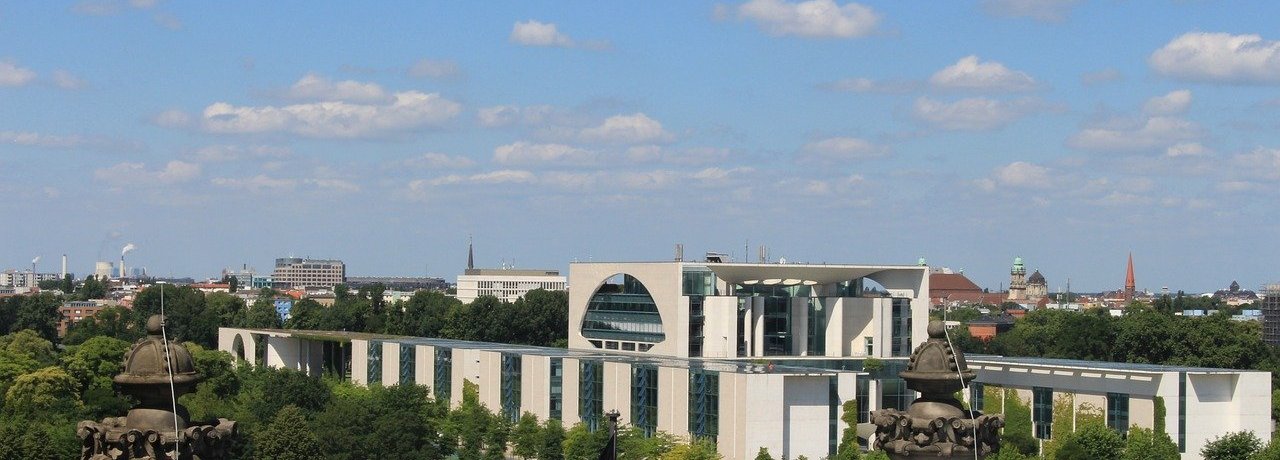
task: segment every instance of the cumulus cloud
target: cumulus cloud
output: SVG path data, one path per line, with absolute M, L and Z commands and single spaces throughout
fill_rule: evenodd
M 795 36 L 813 38 L 848 38 L 865 36 L 875 31 L 880 20 L 880 16 L 870 8 L 860 4 L 852 2 L 840 5 L 832 0 L 811 0 L 794 3 L 778 0 L 752 0 L 738 6 L 734 9 L 738 18 L 755 22 L 757 26 L 769 34 L 777 36 Z
M 705 147 L 674 148 L 655 145 L 639 145 L 627 148 L 625 154 L 627 159 L 633 162 L 659 162 L 684 165 L 703 165 L 721 161 L 729 157 L 730 153 L 729 149 L 718 147 Z
M 389 101 L 390 97 L 379 85 L 372 83 L 365 83 L 349 80 L 336 82 L 315 74 L 307 74 L 281 94 L 290 99 L 309 101 L 342 101 L 362 103 L 376 103 Z
M 874 80 L 866 78 L 847 78 L 830 82 L 823 83 L 818 85 L 819 89 L 830 91 L 865 93 L 877 93 L 896 94 L 912 92 L 921 88 L 920 82 L 905 80 Z
M 1190 91 L 1185 89 L 1173 91 L 1165 95 L 1151 98 L 1144 105 L 1143 112 L 1149 115 L 1155 116 L 1168 115 L 1177 115 L 1185 113 L 1192 100 L 1192 95 Z
M 286 147 L 282 147 L 263 145 L 249 146 L 227 145 L 212 145 L 198 149 L 193 156 L 196 161 L 205 162 L 226 162 L 250 159 L 274 159 L 287 158 L 293 154 L 292 150 Z
M 532 172 L 521 170 L 498 170 L 470 175 L 450 175 L 433 179 L 418 179 L 410 182 L 410 189 L 416 191 L 435 186 L 462 184 L 519 184 L 530 183 L 535 180 L 535 176 Z
M 8 86 L 12 87 L 19 86 L 23 86 L 33 81 L 38 76 L 35 72 L 19 65 L 15 61 L 8 59 L 0 60 L 0 86 Z
M 1175 78 L 1203 82 L 1280 84 L 1280 42 L 1267 40 L 1258 35 L 1234 35 L 1226 33 L 1188 33 L 1174 39 L 1153 53 L 1147 61 L 1156 72 Z
M 881 157 L 888 153 L 888 148 L 862 139 L 850 137 L 832 137 L 811 142 L 805 145 L 797 156 L 797 160 L 806 163 L 837 163 Z
M 1069 138 L 1067 144 L 1071 147 L 1088 150 L 1111 151 L 1132 151 L 1162 148 L 1197 139 L 1203 135 L 1203 131 L 1197 124 L 1180 118 L 1159 116 L 1148 118 L 1137 123 L 1115 126 L 1086 128 Z
M 1001 63 L 994 61 L 983 62 L 975 55 L 970 55 L 962 58 L 954 64 L 944 68 L 933 74 L 929 80 L 930 84 L 940 89 L 984 90 L 1005 91 L 1023 91 L 1035 89 L 1037 84 L 1033 78 L 1024 72 L 1011 70 Z
M 142 147 L 140 143 L 95 136 L 71 135 L 53 135 L 34 132 L 6 131 L 0 131 L 0 143 L 22 146 L 55 149 L 75 149 L 120 150 L 136 150 Z
M 74 90 L 82 89 L 86 86 L 86 82 L 67 71 L 63 70 L 55 70 L 52 76 L 52 81 L 54 85 L 61 89 Z
M 461 73 L 460 69 L 456 62 L 449 60 L 443 60 L 421 59 L 413 64 L 407 71 L 408 76 L 418 78 L 445 78 L 457 76 Z
M 642 113 L 637 113 L 629 115 L 616 115 L 605 120 L 601 125 L 584 129 L 580 132 L 580 138 L 585 141 L 591 142 L 631 144 L 661 142 L 669 141 L 674 137 L 664 130 L 661 123 Z
M 1273 180 L 1280 179 L 1280 149 L 1258 148 L 1248 153 L 1236 155 L 1233 159 L 1233 163 L 1248 175 L 1254 177 Z
M 471 159 L 464 157 L 432 152 L 420 155 L 416 157 L 405 160 L 404 164 L 409 167 L 439 169 L 464 169 L 472 166 L 476 163 Z
M 1036 111 L 1041 107 L 1034 100 L 1024 99 L 1012 101 L 1006 101 L 980 97 L 962 99 L 952 102 L 937 101 L 926 97 L 920 97 L 915 102 L 912 112 L 917 119 L 939 128 L 950 130 L 988 130 L 1000 128 Z
M 293 190 L 297 187 L 298 183 L 297 179 L 281 178 L 276 178 L 261 174 L 255 176 L 246 178 L 232 178 L 220 177 L 212 179 L 211 183 L 216 186 L 229 189 L 259 193 L 269 191 Z
M 282 132 L 317 138 L 371 138 L 418 128 L 440 125 L 456 116 L 461 110 L 461 105 L 434 93 L 430 94 L 410 91 L 395 94 L 390 102 L 378 104 L 362 104 L 339 101 L 332 101 L 281 106 L 236 106 L 223 102 L 214 103 L 205 108 L 201 116 L 201 126 L 207 131 L 217 133 L 261 133 Z
M 1067 18 L 1072 8 L 1079 4 L 1081 0 L 983 0 L 981 4 L 983 11 L 990 15 L 1005 17 L 1023 17 L 1043 22 L 1061 22 Z
M 556 111 L 553 107 L 546 105 L 519 107 L 508 105 L 480 108 L 477 113 L 477 118 L 481 125 L 487 127 L 502 127 L 516 124 L 533 125 L 540 124 L 548 120 Z
M 1050 170 L 1046 167 L 1022 161 L 1018 161 L 996 168 L 988 178 L 980 179 L 974 182 L 978 187 L 986 191 L 992 191 L 1000 187 L 1025 188 L 1045 188 L 1049 186 L 1051 181 Z
M 544 23 L 534 20 L 514 23 L 509 39 L 511 42 L 527 46 L 556 47 L 572 47 L 575 43 L 570 37 L 560 32 L 554 23 Z
M 582 164 L 594 162 L 596 157 L 594 152 L 563 144 L 536 144 L 524 142 L 517 142 L 497 147 L 494 151 L 494 161 L 501 164 L 520 164 L 561 163 Z
M 174 160 L 168 162 L 162 169 L 148 169 L 144 163 L 119 163 L 110 167 L 98 169 L 94 172 L 94 177 L 99 180 L 117 186 L 133 186 L 142 187 L 156 185 L 166 185 L 187 182 L 198 177 L 201 173 L 201 168 L 199 164 Z
M 152 118 L 152 122 L 158 126 L 172 128 L 180 128 L 190 126 L 192 121 L 190 115 L 183 111 L 175 109 L 171 109 L 160 113 Z
M 1196 157 L 1205 156 L 1211 153 L 1209 149 L 1197 142 L 1184 142 L 1172 145 L 1166 148 L 1165 155 L 1169 157 Z

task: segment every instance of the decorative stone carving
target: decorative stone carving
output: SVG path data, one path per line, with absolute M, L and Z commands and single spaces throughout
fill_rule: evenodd
M 963 458 L 983 457 L 999 451 L 999 431 L 1004 425 L 1003 415 L 985 415 L 978 411 L 967 411 L 954 396 L 955 392 L 967 386 L 977 375 L 967 367 L 962 351 L 951 347 L 946 340 L 944 324 L 940 321 L 931 321 L 928 327 L 929 339 L 913 352 L 906 370 L 900 373 L 909 388 L 922 393 L 904 412 L 893 409 L 881 409 L 870 413 L 871 422 L 877 427 L 872 446 L 886 451 L 891 458 L 928 457 Z
M 177 397 L 190 392 L 203 377 L 196 372 L 192 358 L 186 349 L 174 341 L 164 342 L 161 332 L 163 319 L 157 314 L 147 320 L 148 337 L 137 342 L 124 358 L 124 371 L 113 378 L 119 392 L 135 397 L 140 403 L 124 417 L 106 417 L 101 422 L 83 421 L 77 425 L 77 435 L 82 441 L 81 460 L 229 460 L 229 449 L 237 433 L 236 422 L 224 419 L 202 423 L 190 423 L 186 407 L 173 404 Z M 172 383 L 170 379 L 170 362 L 172 366 Z

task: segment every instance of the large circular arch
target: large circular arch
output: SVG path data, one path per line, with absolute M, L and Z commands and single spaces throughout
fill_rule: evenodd
M 625 273 L 616 273 L 603 279 L 590 296 L 578 331 L 594 347 L 612 350 L 629 351 L 647 351 L 653 346 L 666 340 L 662 319 L 658 306 L 646 286 L 635 276 Z

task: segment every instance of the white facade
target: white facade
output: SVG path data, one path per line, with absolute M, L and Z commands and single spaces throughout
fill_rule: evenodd
M 331 287 L 345 282 L 345 264 L 339 260 L 331 260 L 292 258 L 277 258 L 271 280 L 276 287 L 287 288 L 314 287 Z
M 470 303 L 480 296 L 492 296 L 504 301 L 513 302 L 534 289 L 555 290 L 567 290 L 567 279 L 555 270 L 495 269 L 468 269 L 457 278 L 457 298 L 464 303 Z
M 570 266 L 571 286 L 569 309 L 569 347 L 574 349 L 631 351 L 679 357 L 749 357 L 786 356 L 873 357 L 909 356 L 914 347 L 926 339 L 928 304 L 928 269 L 922 266 L 774 264 L 659 262 L 655 263 L 575 263 Z M 865 279 L 881 284 L 889 296 L 869 296 L 863 290 Z

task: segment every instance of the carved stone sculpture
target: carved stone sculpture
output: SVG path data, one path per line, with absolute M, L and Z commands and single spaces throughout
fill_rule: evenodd
M 148 337 L 137 342 L 124 358 L 124 371 L 113 379 L 119 392 L 135 397 L 140 403 L 124 417 L 106 417 L 101 422 L 83 421 L 77 425 L 77 435 L 82 441 L 81 460 L 220 460 L 230 458 L 228 451 L 236 435 L 236 422 L 224 419 L 202 423 L 190 423 L 186 407 L 173 404 L 177 397 L 190 392 L 202 378 L 195 370 L 191 355 L 184 347 L 173 341 L 165 342 L 161 336 L 162 318 L 157 314 L 149 318 L 147 325 Z M 170 376 L 170 362 L 172 366 L 172 380 Z
M 946 339 L 944 325 L 939 321 L 931 321 L 928 327 L 929 339 L 914 351 L 906 370 L 900 373 L 909 388 L 922 393 L 904 412 L 893 409 L 881 409 L 870 413 L 871 422 L 877 427 L 872 447 L 884 450 L 893 459 L 920 457 L 967 458 L 984 457 L 999 450 L 999 431 L 1004 425 L 1003 415 L 986 415 L 976 411 L 966 410 L 954 396 L 955 392 L 967 386 L 977 375 L 967 367 L 962 351 L 952 348 Z

